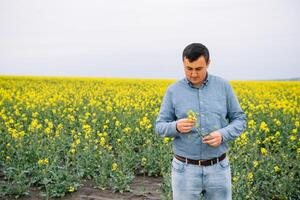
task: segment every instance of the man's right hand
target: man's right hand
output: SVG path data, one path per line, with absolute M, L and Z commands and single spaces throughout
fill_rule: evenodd
M 187 133 L 191 131 L 195 124 L 195 121 L 193 120 L 189 120 L 191 119 L 183 118 L 185 119 L 181 119 L 176 122 L 176 126 L 177 130 L 181 133 Z

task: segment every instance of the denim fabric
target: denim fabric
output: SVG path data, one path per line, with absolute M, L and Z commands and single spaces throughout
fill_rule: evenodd
M 228 157 L 221 161 L 213 165 L 209 166 L 203 166 L 188 164 L 178 160 L 177 158 L 173 157 L 172 164 L 172 170 L 171 174 L 173 195 L 173 200 L 197 200 L 201 199 L 214 200 L 232 200 L 231 183 L 231 170 L 229 161 Z
M 228 81 L 220 77 L 208 74 L 206 79 L 200 88 L 193 87 L 186 77 L 170 85 L 167 89 L 162 102 L 155 126 L 155 130 L 161 137 L 174 137 L 173 152 L 178 155 L 192 159 L 199 160 L 199 159 L 204 160 L 218 157 L 229 150 L 227 142 L 233 140 L 241 134 L 246 129 L 246 117 L 240 106 L 237 98 L 234 93 L 232 88 Z M 195 127 L 188 134 L 182 134 L 176 131 L 176 121 L 183 118 L 187 118 L 187 113 L 190 109 L 197 113 L 197 122 L 200 126 L 201 134 L 207 134 L 218 130 L 222 136 L 222 144 L 216 148 L 203 143 Z

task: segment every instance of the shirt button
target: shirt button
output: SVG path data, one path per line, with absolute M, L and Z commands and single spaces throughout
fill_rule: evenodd
M 202 117 L 205 115 L 201 114 Z
M 201 129 L 204 130 L 204 128 Z

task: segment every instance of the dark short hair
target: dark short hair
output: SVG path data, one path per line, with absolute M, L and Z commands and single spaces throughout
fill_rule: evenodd
M 207 48 L 207 47 L 200 43 L 192 43 L 185 47 L 185 49 L 183 51 L 182 57 L 183 61 L 185 57 L 187 60 L 188 58 L 189 62 L 192 62 L 198 59 L 199 57 L 204 56 L 206 63 L 208 63 L 209 59 L 209 52 Z

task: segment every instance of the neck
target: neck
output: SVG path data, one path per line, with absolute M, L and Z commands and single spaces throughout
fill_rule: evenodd
M 194 87 L 199 88 L 200 88 L 203 82 L 198 84 L 193 84 Z

